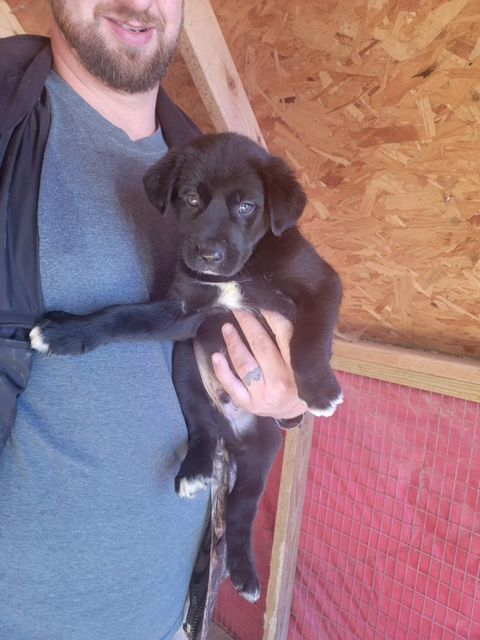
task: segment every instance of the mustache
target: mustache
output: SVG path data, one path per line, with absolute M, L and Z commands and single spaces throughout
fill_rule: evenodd
M 128 23 L 130 22 L 137 23 L 162 30 L 164 29 L 165 23 L 161 15 L 152 15 L 148 10 L 139 12 L 133 10 L 129 7 L 124 5 L 108 2 L 101 2 L 94 8 L 94 17 L 98 18 L 106 14 L 121 22 Z

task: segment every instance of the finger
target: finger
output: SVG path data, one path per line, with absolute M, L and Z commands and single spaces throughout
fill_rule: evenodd
M 212 365 L 217 379 L 225 391 L 231 398 L 235 404 L 244 407 L 248 405 L 251 400 L 249 392 L 245 386 L 232 371 L 229 366 L 227 359 L 220 353 L 214 353 L 212 356 Z
M 222 326 L 222 333 L 229 356 L 234 370 L 230 368 L 228 361 L 222 354 L 216 354 L 212 359 L 212 364 L 217 378 L 224 389 L 231 397 L 234 402 L 246 408 L 251 400 L 250 391 L 245 387 L 249 387 L 254 383 L 262 379 L 262 372 L 252 354 L 242 339 L 235 327 L 231 323 L 227 323 Z
M 227 323 L 222 326 L 222 333 L 227 350 L 232 364 L 240 380 L 251 371 L 258 367 L 258 362 L 245 343 L 237 330 L 232 324 Z
M 262 314 L 270 327 L 276 339 L 277 345 L 284 360 L 289 366 L 291 365 L 290 350 L 290 343 L 293 333 L 294 326 L 287 318 L 276 312 L 272 311 L 262 310 Z
M 284 364 L 283 359 L 277 346 L 262 324 L 253 314 L 242 311 L 235 311 L 234 314 L 247 341 L 253 354 L 252 358 L 249 362 L 250 365 L 255 361 L 260 367 L 266 379 L 277 374 Z M 249 366 L 241 371 L 239 371 L 236 363 L 232 361 L 235 367 L 242 377 L 253 367 Z

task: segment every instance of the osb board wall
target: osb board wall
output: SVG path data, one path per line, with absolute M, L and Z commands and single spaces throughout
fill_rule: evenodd
M 265 0 L 261 1 L 213 0 L 213 4 L 270 149 L 287 158 L 295 166 L 308 192 L 310 203 L 303 221 L 303 231 L 342 275 L 345 291 L 339 333 L 352 339 L 371 338 L 391 343 L 476 357 L 480 356 L 480 5 L 478 0 L 297 0 Z M 207 130 L 212 127 L 184 68 L 178 62 L 167 80 L 169 90 L 184 108 Z M 16 14 L 21 22 L 29 14 L 29 31 L 35 7 L 42 7 L 43 22 L 45 1 L 34 0 Z
M 311 203 L 303 223 L 304 232 L 342 274 L 346 289 L 339 331 L 354 337 L 368 337 L 397 344 L 478 356 L 480 352 L 480 3 L 476 0 L 348 0 L 267 0 L 261 3 L 214 0 L 215 8 L 270 149 L 288 157 L 303 177 Z

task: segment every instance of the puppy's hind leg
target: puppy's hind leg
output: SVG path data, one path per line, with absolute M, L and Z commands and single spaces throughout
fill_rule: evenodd
M 173 377 L 177 393 L 188 430 L 188 446 L 187 453 L 182 463 L 175 479 L 175 490 L 182 498 L 193 498 L 199 491 L 208 487 L 213 472 L 213 459 L 218 438 L 217 413 L 213 408 L 205 392 L 197 366 L 191 341 L 175 343 L 173 355 Z
M 248 440 L 243 438 L 241 443 L 226 442 L 234 457 L 237 467 L 237 476 L 235 484 L 228 498 L 226 520 L 227 565 L 233 585 L 240 595 L 251 602 L 257 601 L 260 596 L 260 586 L 252 544 L 252 529 L 259 501 L 263 492 L 268 474 L 280 444 L 280 434 L 272 418 L 257 418 L 258 422 L 256 432 L 248 435 Z

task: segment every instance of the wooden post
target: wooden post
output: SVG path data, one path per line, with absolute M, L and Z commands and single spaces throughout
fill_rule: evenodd
M 233 131 L 248 136 L 260 144 L 265 145 L 264 139 L 223 35 L 209 0 L 188 0 L 185 4 L 185 16 L 184 27 L 180 42 L 180 50 L 194 82 L 217 131 Z
M 264 618 L 264 631 L 263 640 L 286 640 L 288 633 L 299 540 L 307 478 L 313 430 L 314 418 L 309 414 L 302 429 L 295 429 L 287 435 L 284 449 L 282 469 L 275 523 L 275 527 Z

